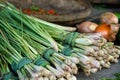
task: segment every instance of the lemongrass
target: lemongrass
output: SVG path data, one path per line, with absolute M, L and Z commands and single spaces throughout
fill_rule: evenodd
M 100 56 L 104 56 L 104 51 L 103 50 L 99 50 L 98 55 Z
M 90 72 L 95 73 L 99 70 L 96 68 L 92 68 L 90 71 Z
M 63 78 L 58 78 L 58 80 L 66 80 L 66 79 L 62 77 Z
M 49 78 L 48 77 L 44 77 L 43 80 L 49 80 Z
M 49 76 L 49 80 L 56 80 L 56 78 L 54 74 L 53 74 Z
M 102 66 L 106 63 L 104 62 L 106 61 L 103 60 L 99 61 Z
M 78 70 L 77 66 L 73 63 L 71 64 L 72 72 L 75 74 L 77 74 Z
M 68 77 L 67 75 L 67 80 L 77 80 L 77 78 L 73 75 L 69 75 Z
M 69 57 L 68 57 L 73 63 L 78 64 L 80 61 L 78 58 L 71 56 Z
M 44 78 L 43 77 L 39 77 L 38 80 L 44 80 Z
M 62 75 L 62 73 L 58 71 L 51 67 L 52 66 L 47 65 L 47 68 L 52 72 L 54 72 L 52 73 L 58 77 L 61 77 Z
M 14 58 L 13 61 L 16 63 L 16 62 L 20 62 L 18 61 L 22 59 L 22 56 L 9 44 L 5 39 L 1 39 L 5 42 L 3 43 L 7 45 L 7 47 L 10 51 L 9 51 L 5 49 L 7 48 L 5 48 L 1 46 L 0 45 L 1 49 L 3 49 L 9 56 L 10 54 L 10 57 Z M 31 78 L 33 74 L 31 72 L 32 64 L 31 65 L 27 65 L 23 68 L 26 68 L 29 73 L 31 73 L 31 74 Z M 20 57 L 17 59 L 15 59 L 13 56 L 16 56 L 15 55 Z M 15 53 L 11 55 L 11 53 L 10 53 L 11 49 L 13 53 L 14 52 Z M 26 73 L 23 74 L 26 75 Z M 10 62 L 10 64 L 11 64 L 11 63 Z M 31 67 L 31 68 L 30 69 L 30 67 Z
M 45 69 L 44 70 L 43 72 L 39 72 L 41 73 L 45 74 L 42 76 L 48 77 L 52 74 L 49 70 Z
M 18 37 L 19 38 L 21 39 L 22 38 Z M 28 47 L 30 47 L 29 45 Z M 36 54 L 38 54 L 37 52 Z M 14 33 L 15 33 L 15 32 L 14 31 Z M 17 34 L 17 36 L 18 36 L 18 35 Z M 22 39 L 22 40 L 23 40 L 24 39 Z M 24 40 L 24 42 L 25 42 L 25 41 Z M 28 44 L 27 43 L 27 45 L 28 45 Z M 35 50 L 34 49 L 34 51 L 35 51 Z

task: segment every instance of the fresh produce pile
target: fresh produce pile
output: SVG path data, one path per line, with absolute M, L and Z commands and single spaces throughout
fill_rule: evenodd
M 1 79 L 5 79 L 3 80 L 9 79 L 18 80 L 16 79 L 23 80 L 74 80 L 78 79 L 73 75 L 77 74 L 79 68 L 80 68 L 84 71 L 87 76 L 90 76 L 91 73 L 95 73 L 103 68 L 110 68 L 111 62 L 116 62 L 117 64 L 120 53 L 120 46 L 114 45 L 114 43 L 112 42 L 108 42 L 101 34 L 97 33 L 81 33 L 75 32 L 77 28 L 70 27 L 66 27 L 51 23 L 38 19 L 34 17 L 30 16 L 24 14 L 9 3 L 0 3 L 0 71 Z

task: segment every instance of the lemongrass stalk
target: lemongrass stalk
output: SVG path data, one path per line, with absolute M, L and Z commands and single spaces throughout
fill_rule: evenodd
M 100 64 L 101 63 L 94 58 L 93 57 L 89 57 L 90 61 L 90 65 L 93 65 L 90 67 L 97 68 L 101 68 Z
M 103 50 L 101 49 L 100 49 L 97 54 L 99 55 L 97 56 L 104 56 L 105 55 Z
M 66 79 L 69 80 L 77 80 L 77 78 L 73 75 L 70 74 L 66 76 Z
M 49 70 L 48 71 L 45 67 L 42 73 L 45 74 L 42 76 L 48 77 L 52 75 L 52 74 Z
M 12 30 L 14 30 L 10 25 L 6 23 L 6 24 L 2 21 L 1 21 L 3 24 L 3 26 L 2 26 L 6 31 L 9 35 L 11 35 L 15 37 L 15 40 L 16 38 L 19 42 L 20 43 L 23 45 L 24 45 L 23 48 L 28 51 L 28 48 L 25 46 L 28 46 L 32 52 L 33 51 L 36 55 L 37 53 L 27 42 L 14 31 Z M 34 56 L 33 54 L 31 57 L 33 58 Z M 27 55 L 29 56 L 31 55 Z M 7 27 L 4 27 L 5 26 Z M 29 52 L 30 52 L 30 51 L 29 50 Z M 32 54 L 32 53 L 31 52 L 31 54 Z
M 53 59 L 51 60 L 52 62 L 55 66 L 57 70 L 63 73 L 64 73 L 64 71 L 56 61 L 56 60 Z
M 85 34 L 87 33 L 83 34 L 80 34 L 79 37 L 81 37 L 93 39 L 98 40 L 102 38 L 102 35 L 98 33 L 91 33 Z M 93 36 L 93 34 L 94 34 L 94 35 Z
M 54 74 L 53 73 L 50 77 L 49 75 L 49 80 L 56 80 L 56 78 Z
M 119 56 L 120 54 L 120 50 L 118 48 L 117 53 Z
M 75 72 L 72 72 L 72 67 L 71 69 L 72 65 L 71 67 L 67 66 L 69 65 L 63 64 L 61 66 L 65 72 L 68 72 L 73 74 Z
M 28 78 L 28 74 L 29 74 L 26 69 L 25 71 L 23 67 L 20 71 L 22 75 L 23 73 L 24 79 L 28 80 L 30 76 L 30 74 Z
M 18 70 L 17 69 L 17 73 L 20 80 L 25 79 L 25 75 L 24 75 Z
M 91 73 L 91 71 L 86 69 L 84 69 L 85 75 L 89 77 Z
M 74 63 L 77 64 L 81 61 L 76 57 L 78 56 L 74 57 L 76 56 L 71 56 L 67 57 Z M 74 54 L 74 53 L 73 52 L 73 54 Z
M 61 77 L 62 78 L 58 78 L 58 80 L 67 80 L 65 78 Z
M 24 67 L 29 71 L 29 72 L 32 78 L 35 78 L 39 76 L 38 72 L 34 72 L 27 66 Z
M 78 38 L 74 41 L 77 43 L 83 45 L 92 45 L 93 44 L 92 40 L 85 38 Z
M 38 80 L 44 80 L 44 78 L 43 77 L 39 77 Z
M 48 65 L 46 67 L 55 75 L 58 77 L 61 77 L 63 73 L 60 72 L 52 67 Z
M 119 58 L 120 55 L 117 55 L 117 54 L 113 57 L 115 58 Z
M 93 52 L 92 48 L 91 50 L 84 49 L 86 50 L 82 49 L 81 49 L 74 47 L 73 50 L 75 50 L 75 51 L 85 55 L 89 55 Z
M 77 74 L 78 72 L 78 68 L 73 62 L 70 67 L 72 68 L 72 73 Z
M 58 54 L 55 54 L 56 56 L 59 57 L 60 59 L 62 58 L 63 62 L 65 59 L 68 59 L 71 60 L 73 63 L 77 64 L 77 63 L 79 63 L 79 59 L 76 56 L 72 56 L 72 54 L 74 54 L 73 52 L 70 56 L 63 55 L 61 52 L 59 55 Z M 60 57 L 62 57 L 60 58 Z M 54 54 L 53 54 L 54 55 Z M 58 55 L 58 56 L 57 55 Z
M 97 57 L 96 55 L 96 59 L 99 60 L 103 60 L 103 57 Z
M 79 63 L 80 67 L 84 72 L 85 70 L 85 74 L 87 70 L 87 73 L 91 74 L 90 73 L 91 65 L 90 64 L 84 65 L 83 63 Z
M 79 47 L 79 48 L 77 48 L 77 50 L 74 48 L 74 50 L 78 51 L 79 50 L 80 52 L 84 54 L 85 53 L 88 54 L 88 53 L 94 53 L 95 52 L 93 48 L 88 46 L 78 45 L 78 44 L 76 46 Z M 80 49 L 79 49 L 80 48 Z
M 0 62 L 0 74 L 2 75 L 7 73 L 10 72 L 8 65 L 8 64 L 4 58 L 4 56 L 0 55 L 0 59 L 1 57 Z M 1 52 L 0 54 L 2 54 Z
M 99 70 L 96 68 L 92 68 L 90 71 L 90 72 L 95 73 Z
M 103 67 L 106 68 L 110 68 L 110 65 L 108 64 L 104 64 Z
M 44 30 L 37 26 L 39 25 L 35 24 L 33 24 L 35 23 L 27 19 L 26 21 L 26 19 L 25 15 L 24 17 L 22 13 L 18 14 L 14 14 L 11 9 L 7 9 L 9 10 L 8 14 L 10 11 L 11 16 L 15 17 L 17 19 L 21 22 L 23 22 L 21 23 L 25 25 L 30 29 L 34 31 L 34 32 L 42 37 L 47 40 L 48 40 L 52 47 L 57 51 L 58 51 L 58 50 L 57 46 L 55 42 L 47 32 L 41 31 Z
M 48 77 L 44 77 L 44 80 L 49 80 L 49 78 Z
M 64 26 L 63 26 L 55 24 L 42 20 L 40 20 L 41 23 L 48 25 L 50 25 L 56 28 L 65 30 L 70 31 L 75 31 L 76 29 L 77 28 L 70 27 L 66 26 L 68 27 Z M 7 3 L 7 5 L 11 11 L 10 7 L 11 8 L 12 8 L 13 11 L 17 13 L 19 13 L 21 12 L 12 5 L 13 4 Z M 38 20 L 39 22 L 39 19 L 37 18 L 33 18 L 36 20 Z M 3 5 L 1 5 L 5 7 L 7 6 Z M 32 18 L 33 20 L 32 16 L 29 18 Z
M 45 23 L 41 23 L 38 20 L 32 18 L 32 19 L 20 13 L 19 11 L 17 11 L 14 7 L 9 7 L 14 9 L 10 9 L 8 8 L 9 11 L 10 11 L 11 14 L 14 16 L 16 16 L 17 19 L 19 19 L 20 21 L 24 19 L 22 19 L 18 16 L 18 14 L 21 14 L 22 16 L 20 16 L 26 20 L 25 25 L 27 23 L 27 26 L 30 26 L 28 24 L 29 23 L 34 26 L 33 23 L 36 23 L 37 28 L 35 27 L 35 30 L 34 31 L 39 31 L 37 29 L 40 29 L 41 30 L 40 28 L 42 28 L 42 29 L 46 27 L 47 30 L 48 26 L 46 27 L 46 24 Z M 12 11 L 15 12 L 13 15 Z M 63 29 L 64 33 L 66 32 Z M 49 41 L 52 42 L 52 41 Z M 17 13 L 15 14 L 15 13 Z M 27 22 L 29 22 L 27 23 Z M 50 24 L 49 25 L 50 26 Z M 40 26 L 38 27 L 38 26 Z M 39 27 L 41 27 L 39 28 Z M 44 27 L 43 26 L 44 26 Z M 52 26 L 51 26 L 52 27 Z M 44 37 L 45 38 L 45 37 Z M 60 38 L 59 38 L 60 39 Z M 51 40 L 51 39 L 50 40 Z M 54 42 L 53 42 L 54 43 Z M 52 44 L 52 43 L 51 43 Z M 79 43 L 78 44 L 79 44 Z
M 30 16 L 26 16 L 28 17 L 31 19 L 33 19 L 41 23 L 49 26 L 49 25 L 55 28 L 64 30 L 69 31 L 76 31 L 76 28 L 74 27 L 63 26 L 51 23 L 37 18 L 31 16 L 31 18 Z
M 80 62 L 81 62 L 86 65 L 86 64 L 89 64 L 90 62 L 89 58 L 87 56 L 83 55 L 84 54 L 78 53 L 77 55 L 80 55 L 78 56 L 80 60 Z M 79 56 L 80 56 L 80 57 Z
M 55 57 L 54 60 L 59 63 L 57 64 L 65 71 L 71 72 L 71 68 L 63 62 L 59 60 L 59 59 Z

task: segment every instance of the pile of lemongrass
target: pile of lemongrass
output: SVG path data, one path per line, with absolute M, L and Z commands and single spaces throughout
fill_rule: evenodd
M 13 70 L 19 77 L 19 79 L 27 79 L 29 78 L 35 80 L 43 78 L 44 80 L 44 78 L 48 80 L 50 79 L 51 80 L 61 79 L 64 80 L 76 80 L 76 77 L 72 74 L 76 74 L 78 69 L 77 68 L 76 63 L 79 63 L 72 59 L 74 59 L 74 57 L 70 57 L 59 54 L 52 49 L 49 49 L 53 51 L 53 54 L 49 56 L 49 55 L 46 51 L 46 53 L 44 52 L 48 49 L 46 47 L 42 45 L 38 42 L 31 38 L 34 35 L 30 35 L 23 32 L 22 35 L 20 30 L 15 29 L 11 26 L 3 19 L 0 20 L 1 34 L 1 51 L 3 50 L 2 54 L 3 53 L 6 53 L 7 56 L 9 53 L 10 58 L 14 59 L 12 60 L 10 59 L 9 61 L 5 59 L 11 66 L 11 67 L 13 66 L 19 67 L 14 69 Z M 24 64 L 23 60 L 25 61 L 27 60 L 29 63 Z M 24 71 L 28 73 L 21 72 L 22 69 Z M 3 58 L 4 56 L 6 56 L 1 54 Z M 20 67 L 19 66 L 23 65 L 24 66 Z M 15 65 L 12 64 L 15 63 Z M 50 65 L 51 63 L 52 65 L 52 66 Z M 26 60 L 24 60 L 25 58 Z M 25 70 L 24 68 L 25 66 Z M 9 62 L 10 61 L 12 62 Z M 45 63 L 47 64 L 44 64 Z
M 12 5 L 8 3 L 4 4 L 0 4 L 1 9 L 0 14 L 0 40 L 1 40 L 0 44 L 0 48 L 1 52 L 0 53 L 0 57 L 2 58 L 0 62 L 2 63 L 0 69 L 1 71 L 0 73 L 4 79 L 6 75 L 11 72 L 11 73 L 15 78 L 17 77 L 20 79 L 42 80 L 76 80 L 76 76 L 75 78 L 74 74 L 77 74 L 79 66 L 85 73 L 88 77 L 91 73 L 95 73 L 103 68 L 110 68 L 111 62 L 118 62 L 118 58 L 120 54 L 120 47 L 115 45 L 111 42 L 107 42 L 107 40 L 103 38 L 100 34 L 83 34 L 75 32 L 72 32 L 76 30 L 75 28 L 67 27 L 62 26 L 47 22 L 36 18 L 31 16 L 26 15 L 21 12 Z M 17 68 L 16 69 L 10 68 L 14 66 L 14 64 Z M 11 79 L 14 77 L 8 77 Z M 66 43 L 67 47 L 63 45 L 65 45 Z M 4 65 L 6 67 L 3 69 Z M 26 61 L 25 63 L 22 61 Z

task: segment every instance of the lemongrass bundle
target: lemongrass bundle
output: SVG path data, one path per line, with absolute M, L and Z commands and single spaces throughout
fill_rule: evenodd
M 36 66 L 31 63 L 31 60 L 25 57 L 22 57 L 19 52 L 16 51 L 10 44 L 7 40 L 8 39 L 5 39 L 1 34 L 0 36 L 0 41 L 1 39 L 0 46 L 0 51 L 2 51 L 1 54 L 1 56 L 5 58 L 6 62 L 10 64 L 12 68 L 12 71 L 18 75 L 19 79 L 25 79 L 34 78 L 34 79 L 38 78 L 39 75 L 38 74 L 41 69 L 39 66 L 39 70 L 37 67 L 36 69 Z M 9 55 L 9 59 L 8 57 Z M 28 75 L 29 73 L 29 77 Z
M 30 34 L 35 36 L 31 36 L 31 38 L 41 43 L 42 41 L 40 40 L 41 39 L 45 41 L 44 39 L 37 35 L 33 32 L 28 31 L 27 29 L 25 31 L 23 30 L 24 28 L 22 27 L 22 28 L 20 28 L 18 26 L 20 26 L 20 23 L 22 23 L 22 24 L 26 24 L 26 22 L 29 20 L 26 20 L 26 22 L 20 22 L 19 25 L 18 24 L 15 24 L 15 23 L 18 23 L 18 22 L 15 21 L 11 19 L 11 16 L 9 16 L 9 14 L 6 15 L 5 17 L 9 17 L 7 19 L 9 18 L 11 20 L 11 23 L 14 23 L 14 24 L 10 24 L 15 27 L 17 26 L 17 29 L 19 29 L 28 34 Z M 69 66 L 74 64 L 71 64 L 70 63 L 68 64 L 68 62 L 66 62 Z M 29 23 L 31 23 L 33 25 L 33 21 L 29 21 Z M 76 70 L 74 71 L 74 68 L 73 68 L 74 73 L 76 73 L 76 70 L 78 70 L 75 68 Z M 27 28 L 29 26 L 30 27 L 30 25 L 27 25 Z M 48 46 L 49 44 L 47 44 L 47 45 L 43 43 L 45 45 Z M 64 60 L 66 57 L 63 57 Z M 81 57 L 81 54 L 79 58 Z M 72 57 L 70 59 L 72 59 Z M 25 19 L 25 18 L 22 18 Z M 36 25 L 39 26 L 39 25 Z M 84 57 L 83 58 L 84 59 Z M 5 14 L 5 13 L 4 13 Z M 24 17 L 24 16 L 23 16 Z M 43 29 L 42 29 L 43 30 Z M 45 31 L 45 30 L 44 30 Z M 37 36 L 37 37 L 36 36 Z M 55 53 L 54 53 L 55 54 Z M 58 56 L 58 55 L 57 55 Z M 61 55 L 60 55 L 61 56 Z M 62 55 L 63 56 L 63 55 Z M 79 55 L 78 56 L 79 56 Z M 66 60 L 67 61 L 67 60 Z M 75 62 L 75 61 L 74 62 Z
M 22 47 L 23 47 L 23 50 L 26 50 L 26 46 L 28 46 L 27 50 L 30 48 L 32 52 L 34 52 L 34 54 L 37 54 L 37 52 L 23 38 L 18 35 L 17 34 L 15 31 L 14 28 L 11 27 L 8 23 L 5 23 L 2 20 L 1 23 L 3 23 L 4 26 L 1 27 L 6 30 L 6 33 L 7 33 L 7 37 L 8 35 L 11 36 L 12 35 L 13 37 L 9 38 L 9 39 L 13 39 L 13 41 L 12 42 L 14 43 L 13 41 L 18 41 L 19 43 L 17 44 L 26 45 L 26 46 L 22 46 L 19 49 Z M 58 62 L 59 63 L 59 66 L 58 67 L 61 66 L 62 67 L 63 66 L 63 68 L 66 67 L 66 70 L 69 70 L 69 67 L 66 65 L 66 63 L 68 64 L 67 62 L 65 63 L 62 62 L 64 60 L 64 61 L 66 61 L 66 57 L 62 55 L 58 55 L 58 54 L 54 53 L 54 56 L 56 56 L 56 58 L 53 57 L 54 59 L 53 60 L 56 59 Z M 30 55 L 29 54 L 26 54 L 27 57 L 29 57 L 30 56 L 30 58 L 32 58 L 33 59 L 36 56 L 32 54 L 30 51 L 28 53 L 31 53 Z M 75 66 L 71 66 L 71 67 L 75 67 L 75 69 L 76 69 L 75 72 L 76 73 L 77 68 L 76 65 L 74 63 L 71 63 L 71 61 L 69 61 L 70 63 Z M 57 77 L 59 77 L 59 74 L 57 74 L 54 72 L 56 75 L 58 75 Z M 62 66 L 60 62 L 62 62 L 63 65 Z M 64 75 L 64 74 L 60 74 L 60 75 Z M 33 36 L 30 36 L 30 37 L 33 37 Z M 47 49 L 45 48 L 44 50 Z M 73 69 L 72 71 L 74 71 Z M 6 26 L 6 27 L 3 27 Z M 43 49 L 44 47 L 42 48 Z M 44 55 L 45 53 L 43 54 Z M 55 71 L 58 72 L 58 71 Z M 66 75 L 64 76 L 65 77 Z M 15 38 L 15 37 L 17 37 Z M 49 59 L 49 57 L 48 58 Z M 60 57 L 60 59 L 59 58 Z M 67 58 L 69 60 L 69 59 Z M 63 60 L 61 61 L 61 60 Z M 55 63 L 53 62 L 53 63 Z M 10 34 L 10 35 L 9 34 Z M 19 46 L 19 45 L 18 46 Z M 40 48 L 41 49 L 41 48 Z M 18 51 L 19 51 L 19 50 Z M 53 50 L 52 50 L 53 51 Z M 54 51 L 55 52 L 55 51 Z M 45 57 L 46 58 L 46 57 Z M 58 58 L 57 57 L 58 57 Z M 61 58 L 62 58 L 62 59 Z M 61 60 L 60 59 L 61 59 Z M 70 65 L 69 65 L 70 66 Z M 67 69 L 68 68 L 68 69 Z M 51 70 L 52 71 L 52 70 Z M 61 76 L 60 77 L 61 77 Z

